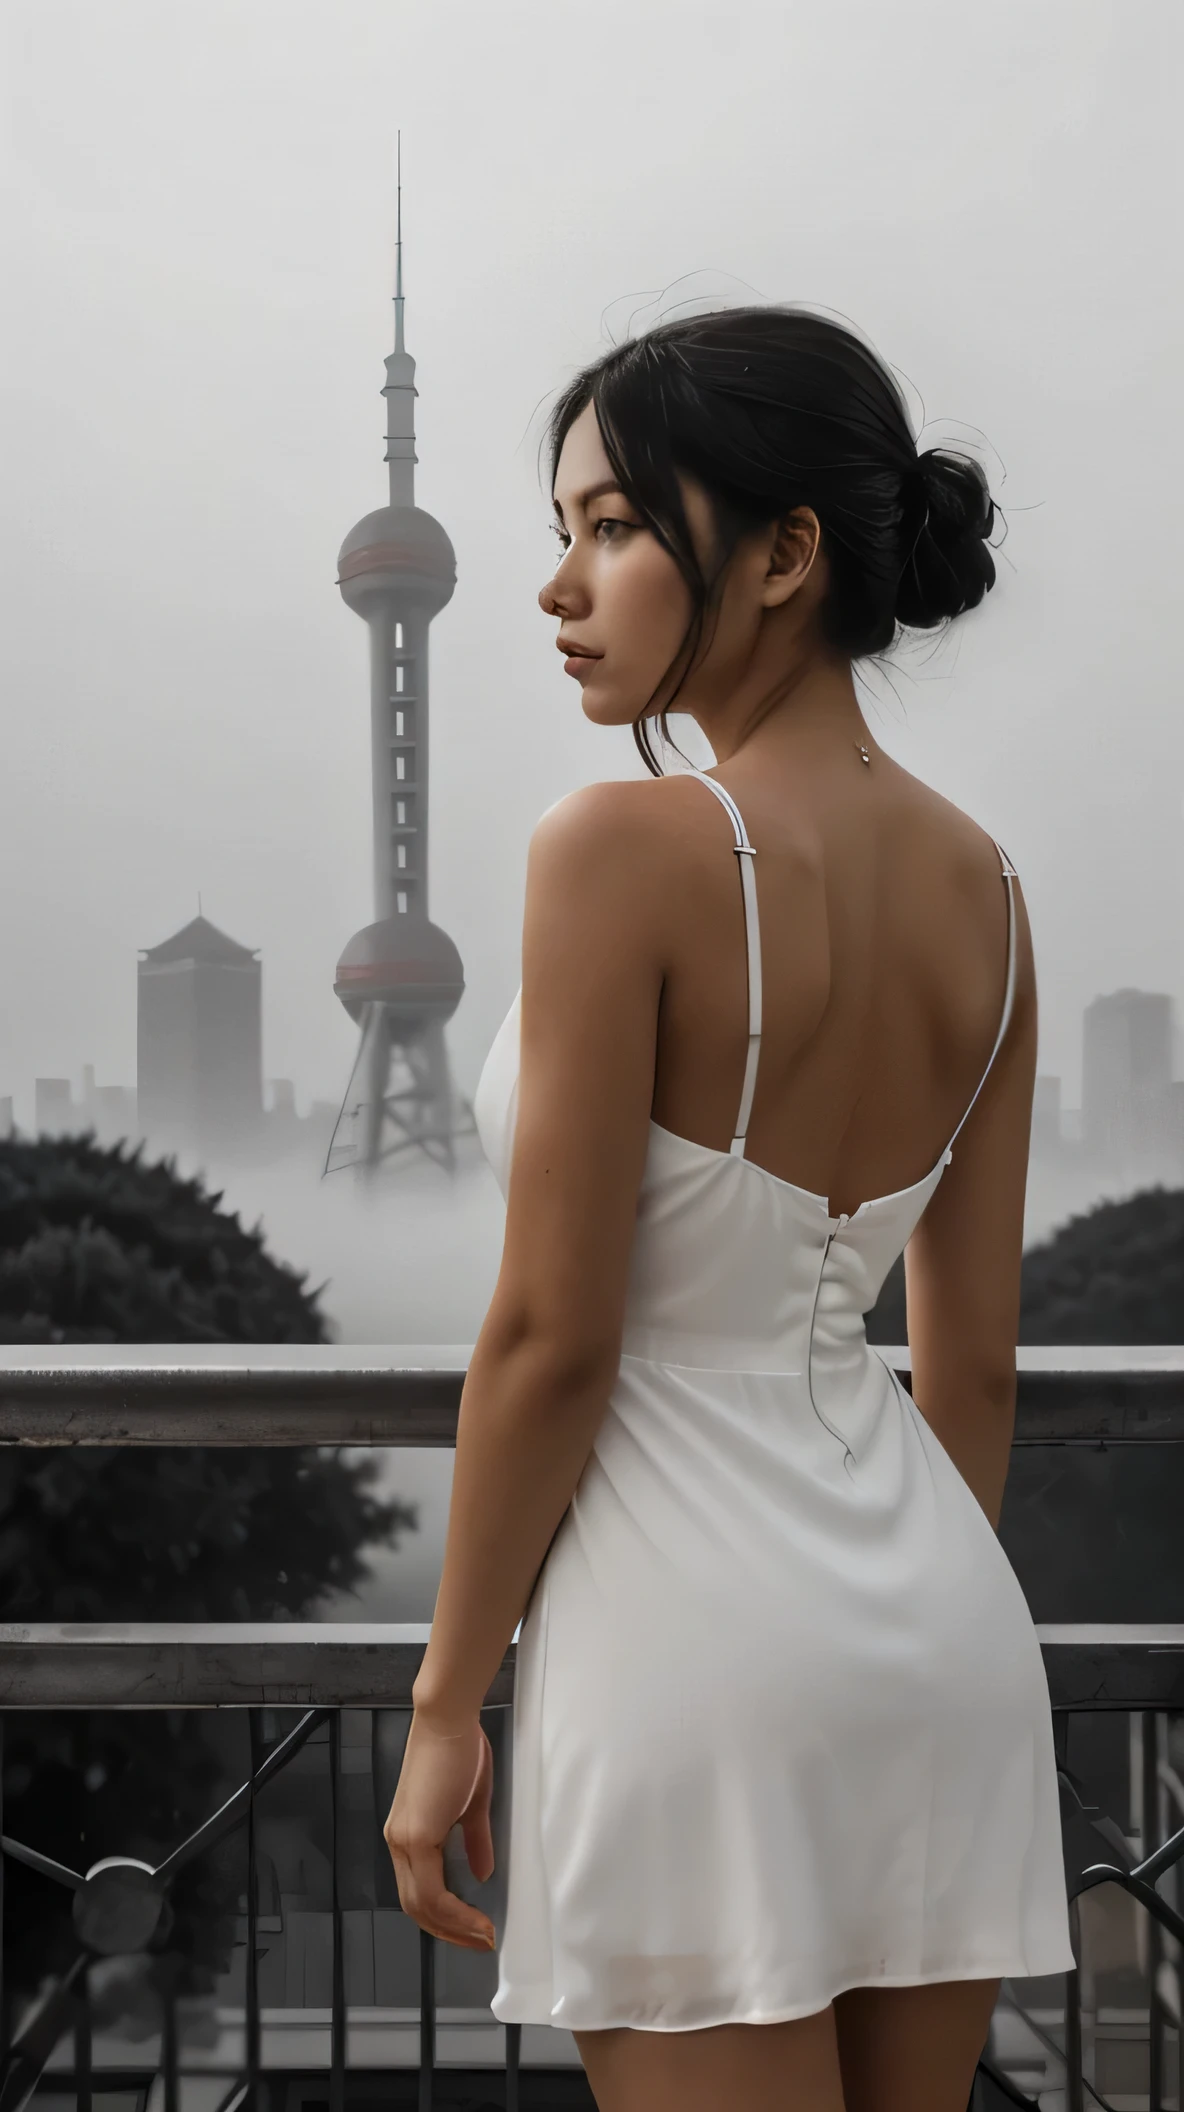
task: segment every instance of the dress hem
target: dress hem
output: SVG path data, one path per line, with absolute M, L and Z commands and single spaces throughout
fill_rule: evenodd
M 1070 1949 L 1067 1961 L 1052 1965 L 1000 1963 L 947 1967 L 930 1973 L 884 1974 L 842 1982 L 829 1995 L 765 2012 L 697 2019 L 692 2023 L 666 2023 L 623 2016 L 595 2020 L 557 2018 L 549 2006 L 542 2015 L 525 1992 L 518 1998 L 511 1991 L 498 2007 L 496 1995 L 490 2007 L 497 2023 L 540 2025 L 575 2031 L 627 2028 L 670 2033 L 715 2028 L 728 2024 L 760 2025 L 796 2021 L 824 2012 L 839 1995 L 861 1989 L 918 1987 L 981 1979 L 1008 1979 L 1046 1977 L 1075 1970 L 1076 1962 Z M 540 2002 L 547 2001 L 540 1989 Z

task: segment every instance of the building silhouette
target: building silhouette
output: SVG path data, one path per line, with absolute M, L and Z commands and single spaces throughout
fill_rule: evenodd
M 1093 999 L 1083 1015 L 1082 1142 L 1094 1154 L 1112 1160 L 1152 1158 L 1175 1150 L 1178 1095 L 1173 1090 L 1173 1009 L 1170 995 L 1127 988 Z
M 237 943 L 200 914 L 169 939 L 140 953 L 137 998 L 137 1107 L 139 1130 L 150 1140 L 191 1149 L 203 1157 L 239 1149 L 255 1140 L 262 1120 L 261 965 L 257 951 Z
M 334 991 L 360 1030 L 358 1054 L 326 1162 L 326 1171 L 350 1163 L 372 1170 L 384 1161 L 421 1152 L 452 1168 L 455 1137 L 472 1129 L 472 1117 L 454 1091 L 443 1029 L 464 992 L 463 966 L 456 945 L 428 916 L 429 785 L 428 638 L 430 621 L 452 598 L 456 574 L 454 550 L 441 524 L 414 503 L 414 361 L 405 349 L 400 180 L 396 247 L 395 346 L 386 367 L 388 504 L 358 521 L 340 548 L 337 581 L 344 603 L 369 626 L 374 919 L 350 940 L 337 964 Z
M 137 1098 L 135 1089 L 115 1084 L 97 1085 L 93 1064 L 83 1063 L 81 1106 L 86 1125 L 92 1129 L 100 1142 L 113 1142 L 119 1139 L 131 1139 L 138 1133 Z
M 34 1130 L 37 1135 L 55 1136 L 92 1131 L 100 1144 L 134 1138 L 137 1133 L 136 1089 L 117 1085 L 96 1085 L 94 1066 L 86 1063 L 83 1067 L 81 1096 L 75 1099 L 70 1078 L 40 1076 L 34 1080 Z M 0 1134 L 5 1133 L 0 1119 Z
M 40 1076 L 34 1080 L 34 1116 L 36 1133 L 47 1135 L 58 1135 L 66 1133 L 76 1126 L 71 1083 L 70 1078 Z

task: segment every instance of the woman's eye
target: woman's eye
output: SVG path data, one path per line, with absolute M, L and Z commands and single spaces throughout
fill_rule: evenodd
M 618 532 L 628 532 L 636 525 L 620 518 L 605 516 L 593 523 L 593 536 L 601 539 L 603 531 L 608 531 L 607 540 L 616 540 Z M 570 549 L 572 539 L 569 533 L 556 522 L 550 522 L 550 530 L 558 543 L 561 556 Z

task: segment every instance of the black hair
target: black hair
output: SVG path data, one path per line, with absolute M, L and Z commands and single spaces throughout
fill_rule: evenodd
M 664 323 L 614 349 L 578 374 L 555 405 L 547 432 L 552 488 L 564 439 L 574 420 L 592 403 L 605 450 L 621 490 L 677 565 L 693 596 L 694 618 L 676 658 L 633 732 L 648 768 L 658 771 L 645 723 L 655 699 L 681 665 L 677 683 L 657 715 L 665 735 L 667 712 L 691 665 L 728 562 L 742 537 L 800 507 L 812 508 L 820 524 L 831 584 L 820 615 L 829 645 L 854 660 L 884 651 L 904 629 L 929 629 L 978 605 L 996 578 L 989 542 L 996 512 L 983 471 L 975 459 L 941 447 L 918 452 L 903 394 L 887 367 L 852 331 L 825 317 L 794 305 L 746 306 Z M 709 580 L 695 551 L 677 473 L 694 476 L 711 500 L 720 544 L 720 565 Z

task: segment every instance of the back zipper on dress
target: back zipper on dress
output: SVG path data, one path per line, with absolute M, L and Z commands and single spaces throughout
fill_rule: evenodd
M 815 1323 L 821 1286 L 830 1249 L 837 1235 L 850 1220 L 848 1213 L 840 1213 L 836 1224 L 829 1232 L 822 1252 L 811 1309 L 805 1362 L 808 1396 L 816 1417 L 822 1425 L 844 1448 L 844 1465 L 855 1458 L 846 1439 L 821 1412 L 814 1396 L 812 1370 Z

